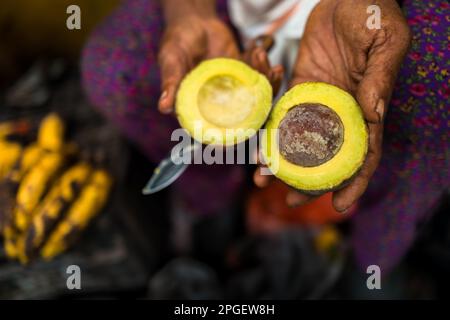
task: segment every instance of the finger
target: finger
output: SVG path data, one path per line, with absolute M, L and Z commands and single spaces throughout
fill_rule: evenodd
M 369 123 L 369 147 L 365 162 L 360 171 L 350 183 L 344 188 L 333 193 L 333 205 L 336 210 L 340 212 L 344 212 L 354 204 L 367 188 L 368 184 L 378 165 L 381 158 L 382 150 L 382 136 L 383 124 L 373 124 Z
M 255 170 L 253 177 L 254 184 L 258 187 L 262 188 L 267 187 L 272 180 L 273 179 L 273 175 L 266 175 L 262 173 L 262 170 L 267 168 L 260 166 Z
M 268 35 L 262 35 L 250 41 L 247 48 L 243 54 L 242 58 L 244 62 L 245 62 L 261 73 L 262 73 L 267 77 L 273 88 L 273 94 L 276 95 L 281 85 L 283 78 L 284 74 L 284 70 L 281 65 L 277 65 L 271 68 L 269 59 L 268 58 L 268 52 L 274 44 L 274 40 L 272 36 Z
M 256 38 L 255 39 L 255 43 L 257 47 L 261 47 L 262 48 L 267 52 L 269 52 L 273 46 L 275 42 L 273 36 L 269 35 L 263 35 Z
M 316 197 L 308 195 L 306 195 L 294 190 L 287 193 L 286 198 L 286 202 L 288 206 L 293 207 L 300 206 L 314 199 Z
M 270 78 L 270 74 L 271 70 L 270 63 L 268 59 L 267 53 L 263 48 L 257 47 L 252 51 L 251 58 L 251 66 L 259 72 L 263 74 L 268 78 Z
M 261 73 L 264 74 L 269 81 L 273 89 L 273 93 L 274 97 L 277 94 L 283 80 L 284 73 L 284 69 L 282 65 L 277 65 L 271 68 L 267 53 L 267 52 L 260 48 L 256 48 L 252 54 L 252 66 Z
M 277 65 L 273 67 L 271 71 L 271 75 L 269 80 L 273 88 L 273 95 L 276 96 L 281 86 L 283 80 L 284 74 L 284 69 L 282 65 Z
M 159 57 L 159 61 L 161 77 L 161 94 L 158 105 L 159 111 L 166 114 L 173 111 L 177 91 L 181 81 L 185 75 L 189 67 L 185 56 L 182 51 L 175 45 L 167 44 L 160 52 Z
M 409 47 L 411 35 L 408 27 L 405 22 L 397 20 L 391 23 L 396 26 L 387 26 L 380 30 L 377 34 L 372 45 L 369 50 L 368 57 L 367 66 L 362 79 L 359 84 L 356 90 L 356 98 L 360 105 L 367 121 L 373 123 L 379 123 L 383 121 L 386 111 L 395 83 L 398 72 Z M 392 30 L 390 36 L 387 30 Z
M 264 51 L 268 52 L 272 48 L 274 44 L 274 40 L 273 36 L 269 35 L 261 35 L 251 40 L 248 44 L 246 49 L 244 53 L 244 58 L 247 58 L 246 62 L 247 61 L 249 60 L 251 52 L 258 47 L 263 49 Z
M 234 42 L 230 44 L 224 53 L 217 55 L 217 57 L 226 57 L 234 59 L 239 59 L 240 55 L 240 53 L 239 49 L 235 43 Z

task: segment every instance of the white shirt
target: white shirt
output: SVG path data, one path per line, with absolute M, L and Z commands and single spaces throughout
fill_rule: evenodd
M 231 19 L 233 23 L 238 29 L 244 43 L 249 40 L 263 34 L 272 33 L 276 42 L 269 54 L 269 59 L 272 65 L 279 64 L 283 65 L 287 74 L 291 74 L 295 61 L 299 42 L 303 34 L 308 17 L 320 0 L 229 0 L 228 3 Z M 274 21 L 279 21 L 283 19 L 283 24 L 273 31 Z

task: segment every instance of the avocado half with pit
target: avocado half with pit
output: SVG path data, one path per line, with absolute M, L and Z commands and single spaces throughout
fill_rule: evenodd
M 178 91 L 176 101 L 176 114 L 181 127 L 187 130 L 194 139 L 204 144 L 233 145 L 246 140 L 255 134 L 264 124 L 270 112 L 272 101 L 272 88 L 266 77 L 240 61 L 226 58 L 217 58 L 202 62 L 187 75 L 183 80 Z
M 272 111 L 261 140 L 263 158 L 271 171 L 274 175 L 289 185 L 307 194 L 317 195 L 343 187 L 358 171 L 364 162 L 368 147 L 368 131 L 360 106 L 350 94 L 339 88 L 325 83 L 315 82 L 309 82 L 295 86 L 283 95 Z

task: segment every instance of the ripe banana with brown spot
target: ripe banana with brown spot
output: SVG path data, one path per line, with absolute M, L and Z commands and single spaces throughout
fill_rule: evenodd
M 46 153 L 38 162 L 24 177 L 21 183 L 20 183 L 16 197 L 16 206 L 14 212 L 14 219 L 15 225 L 20 231 L 24 231 L 27 227 L 31 217 L 31 215 L 47 189 L 48 185 L 60 170 L 64 163 L 64 156 L 59 153 Z
M 44 153 L 44 150 L 37 144 L 32 144 L 23 149 L 20 158 L 16 162 L 9 172 L 6 176 L 5 179 L 13 183 L 19 184 L 22 179 L 27 172 L 34 166 L 35 166 Z
M 44 118 L 41 122 L 40 127 L 38 133 L 38 143 L 43 149 L 48 151 L 57 152 L 61 151 L 64 145 L 65 125 L 62 119 L 55 113 L 51 113 Z
M 43 153 L 43 149 L 36 144 L 32 144 L 23 149 L 19 158 L 0 182 L 0 234 L 6 233 L 4 229 L 8 226 L 14 229 L 14 220 L 13 216 L 15 205 L 15 197 L 19 185 L 23 177 L 39 160 Z M 8 245 L 10 246 L 15 242 L 10 239 Z
M 45 239 L 58 221 L 63 215 L 69 206 L 77 196 L 87 181 L 92 171 L 92 167 L 86 163 L 82 162 L 73 166 L 63 173 L 62 175 L 50 190 L 44 199 L 33 214 L 31 223 L 25 234 L 25 252 L 27 256 L 31 256 L 43 243 Z
M 17 143 L 9 142 L 5 140 L 8 135 L 14 132 L 16 124 L 12 122 L 8 122 L 0 123 L 0 180 L 7 178 L 12 181 L 18 183 L 29 169 L 36 164 L 45 151 L 56 152 L 62 152 L 69 155 L 75 153 L 77 148 L 75 144 L 64 144 L 65 125 L 61 118 L 56 113 L 51 113 L 42 120 L 38 132 L 38 139 L 37 143 L 31 144 L 24 149 Z
M 0 233 L 3 233 L 5 251 L 8 257 L 16 259 L 23 263 L 28 263 L 39 251 L 42 257 L 49 259 L 66 250 L 73 242 L 78 234 L 85 229 L 90 220 L 100 212 L 106 203 L 113 182 L 107 171 L 100 169 L 95 170 L 87 163 L 82 162 L 74 165 L 58 177 L 67 161 L 79 152 L 77 144 L 64 142 L 65 124 L 57 114 L 51 113 L 43 119 L 38 130 L 36 143 L 23 147 L 19 144 L 7 141 L 12 134 L 19 131 L 23 133 L 25 129 L 17 131 L 15 123 L 0 123 L 0 181 L 4 178 L 0 186 Z M 10 195 L 9 197 L 1 197 L 2 193 Z
M 6 254 L 10 259 L 14 259 L 18 257 L 17 243 L 17 239 L 19 235 L 17 232 L 11 225 L 7 225 L 3 230 L 4 244 L 4 249 Z
M 97 169 L 92 174 L 87 183 L 82 190 L 79 196 L 68 210 L 67 214 L 61 223 L 59 223 L 41 250 L 41 255 L 44 259 L 49 260 L 55 256 L 63 252 L 72 244 L 76 237 L 98 213 L 102 210 L 108 199 L 112 183 L 112 179 L 108 172 L 102 169 Z

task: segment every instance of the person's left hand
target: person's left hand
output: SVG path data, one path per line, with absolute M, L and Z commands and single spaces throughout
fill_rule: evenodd
M 409 46 L 411 34 L 402 13 L 395 0 L 381 0 L 376 2 L 381 10 L 381 28 L 371 30 L 365 25 L 369 16 L 366 9 L 374 2 L 370 0 L 322 0 L 313 11 L 308 20 L 303 37 L 300 42 L 298 55 L 291 80 L 290 86 L 309 81 L 318 81 L 333 84 L 351 93 L 356 99 L 361 107 L 369 128 L 369 148 L 365 162 L 359 173 L 350 184 L 333 194 L 333 204 L 336 210 L 344 212 L 363 194 L 381 158 L 383 123 L 387 108 L 399 69 Z M 301 205 L 313 198 L 293 190 L 287 196 L 287 201 L 290 206 Z M 254 183 L 260 187 L 267 185 L 270 177 L 261 175 L 259 168 L 254 175 Z

